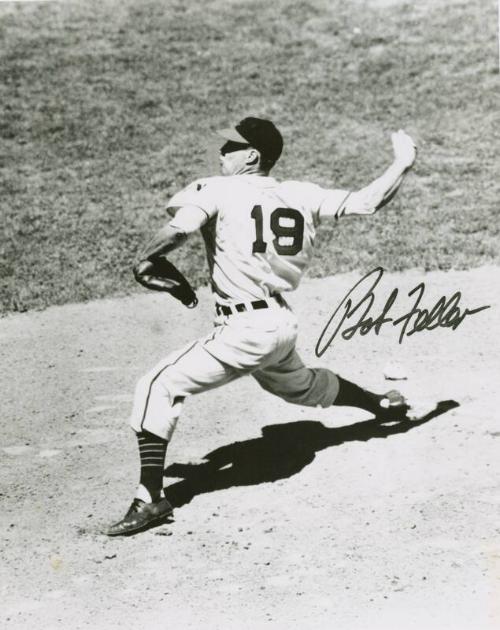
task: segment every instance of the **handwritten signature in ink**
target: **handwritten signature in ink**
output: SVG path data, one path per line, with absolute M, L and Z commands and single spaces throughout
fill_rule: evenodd
M 361 336 L 367 335 L 372 330 L 378 335 L 383 325 L 390 323 L 394 326 L 400 326 L 399 345 L 403 342 L 404 338 L 426 330 L 431 330 L 441 327 L 456 329 L 466 317 L 491 307 L 488 305 L 471 309 L 460 307 L 461 292 L 457 291 L 450 297 L 442 296 L 430 309 L 419 306 L 425 291 L 425 283 L 421 282 L 408 293 L 409 298 L 415 296 L 414 302 L 410 310 L 402 316 L 396 318 L 390 317 L 389 313 L 395 302 L 399 292 L 397 288 L 393 289 L 380 313 L 376 316 L 369 314 L 375 299 L 374 291 L 385 272 L 382 267 L 378 267 L 368 273 L 351 288 L 334 311 L 320 335 L 315 348 L 315 355 L 320 358 L 331 345 L 339 333 L 344 340 L 351 340 L 358 331 Z M 366 292 L 358 301 L 352 298 L 352 294 L 361 287 Z M 351 324 L 343 328 L 345 323 Z

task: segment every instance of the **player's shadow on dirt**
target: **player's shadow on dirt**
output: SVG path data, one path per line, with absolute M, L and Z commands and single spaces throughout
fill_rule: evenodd
M 229 444 L 221 447 L 205 455 L 201 464 L 186 464 L 174 463 L 165 470 L 166 476 L 183 477 L 182 481 L 176 482 L 165 488 L 165 495 L 174 507 L 180 507 L 190 502 L 196 495 L 237 486 L 252 485 L 288 478 L 299 472 L 314 460 L 316 452 L 351 441 L 367 441 L 374 438 L 386 438 L 392 435 L 405 433 L 458 406 L 456 401 L 441 401 L 432 412 L 417 420 L 411 421 L 405 420 L 392 423 L 383 423 L 379 420 L 373 419 L 337 428 L 329 428 L 317 421 L 301 421 L 265 426 L 262 430 L 262 437 Z

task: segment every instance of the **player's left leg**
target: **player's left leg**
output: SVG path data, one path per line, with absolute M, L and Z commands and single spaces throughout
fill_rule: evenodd
M 106 533 L 111 536 L 129 534 L 140 530 L 154 522 L 164 518 L 172 513 L 172 507 L 163 495 L 163 475 L 167 446 L 175 429 L 184 401 L 187 396 L 220 386 L 240 376 L 240 372 L 215 358 L 205 350 L 205 343 L 213 338 L 219 331 L 216 329 L 213 334 L 188 345 L 178 352 L 172 353 L 138 381 L 135 392 L 134 403 L 130 423 L 137 436 L 140 460 L 140 479 L 133 502 L 125 517 L 110 527 Z

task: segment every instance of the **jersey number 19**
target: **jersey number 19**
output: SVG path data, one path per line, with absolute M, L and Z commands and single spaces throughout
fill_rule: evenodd
M 270 228 L 274 235 L 273 244 L 277 254 L 291 256 L 295 255 L 302 250 L 304 230 L 304 216 L 298 211 L 291 208 L 277 208 L 270 213 Z M 265 253 L 267 249 L 267 244 L 263 239 L 263 214 L 261 205 L 255 205 L 252 210 L 251 217 L 255 222 L 256 238 L 252 247 L 252 253 Z M 283 226 L 279 221 L 284 218 L 293 221 L 293 225 Z M 285 245 L 280 243 L 280 239 L 286 237 L 293 239 Z

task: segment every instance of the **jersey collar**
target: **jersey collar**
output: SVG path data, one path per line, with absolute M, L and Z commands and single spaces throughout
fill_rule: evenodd
M 276 185 L 276 181 L 274 177 L 252 173 L 253 174 L 247 174 L 235 175 L 234 177 L 242 178 L 244 180 L 253 182 L 257 183 L 258 182 L 260 186 L 267 187 L 271 187 Z

